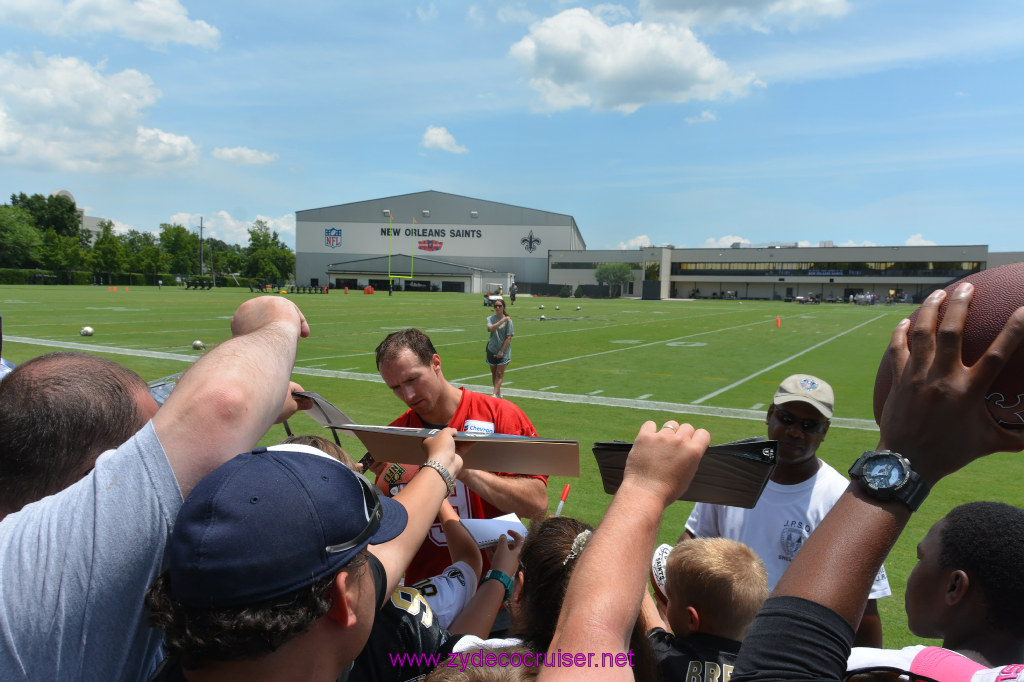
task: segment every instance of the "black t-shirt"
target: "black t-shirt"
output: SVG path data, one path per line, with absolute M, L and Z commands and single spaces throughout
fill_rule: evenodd
M 790 596 L 768 598 L 757 616 L 742 645 L 732 677 L 732 682 L 758 681 L 843 680 L 854 635 L 853 629 L 839 614 L 815 602 Z
M 388 597 L 383 593 L 386 588 L 386 577 L 383 567 L 377 559 L 370 554 L 370 563 L 380 608 L 377 614 L 367 644 L 347 672 L 338 681 L 406 682 L 422 679 L 437 666 L 430 661 L 445 662 L 457 639 L 441 626 L 436 615 L 415 587 L 400 586 Z M 437 658 L 419 657 L 418 661 L 410 657 L 420 654 L 438 654 Z
M 694 633 L 686 637 L 677 637 L 661 628 L 654 628 L 648 632 L 647 636 L 663 680 L 685 680 L 698 679 L 704 681 L 722 682 L 729 679 L 740 648 L 740 642 L 706 633 Z

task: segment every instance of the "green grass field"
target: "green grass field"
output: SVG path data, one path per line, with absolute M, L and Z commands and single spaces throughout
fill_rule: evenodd
M 610 499 L 603 491 L 590 448 L 596 440 L 632 440 L 644 420 L 664 421 L 672 417 L 709 430 L 715 443 L 764 434 L 764 412 L 779 381 L 790 374 L 804 371 L 827 379 L 837 391 L 836 417 L 819 455 L 844 474 L 856 456 L 878 444 L 871 403 L 874 374 L 892 329 L 913 308 L 728 301 L 661 301 L 520 298 L 510 310 L 516 333 L 503 393 L 528 414 L 542 436 L 579 439 L 582 477 L 550 480 L 549 497 L 555 504 L 565 482 L 573 485 L 564 513 L 597 524 Z M 3 356 L 17 364 L 45 352 L 70 348 L 102 353 L 151 379 L 181 371 L 199 355 L 190 345 L 197 338 L 210 348 L 229 337 L 228 320 L 239 303 L 252 295 L 246 290 L 187 291 L 172 287 L 108 291 L 106 287 L 7 286 L 0 288 L 0 310 L 4 317 Z M 373 351 L 387 332 L 415 325 L 428 332 L 442 357 L 445 376 L 455 383 L 490 392 L 489 372 L 484 360 L 486 309 L 476 295 L 402 293 L 392 296 L 334 292 L 327 295 L 292 295 L 309 320 L 312 336 L 300 343 L 293 380 L 329 399 L 359 423 L 387 423 L 405 409 L 377 377 Z M 885 564 L 895 596 L 880 601 L 887 646 L 898 647 L 916 641 L 907 630 L 902 588 L 915 561 L 915 547 L 930 525 L 957 504 L 980 498 L 1020 504 L 1019 480 L 1024 468 L 1020 455 L 998 455 L 981 460 L 941 483 L 915 517 Z M 661 529 L 661 542 L 675 542 L 693 505 L 680 502 L 670 506 Z M 294 432 L 322 432 L 319 426 L 303 414 L 289 421 Z M 352 437 L 342 443 L 358 459 L 365 449 Z M 263 440 L 264 444 L 279 441 L 285 432 L 278 425 Z M 95 328 L 92 338 L 78 335 L 84 324 Z

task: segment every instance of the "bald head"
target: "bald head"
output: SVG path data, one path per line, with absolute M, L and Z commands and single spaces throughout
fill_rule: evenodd
M 134 372 L 105 358 L 78 352 L 57 352 L 38 357 L 21 365 L 0 382 L 0 515 L 11 513 L 29 503 L 68 487 L 91 470 L 98 455 L 124 443 L 156 413 L 157 405 L 150 395 L 145 381 Z

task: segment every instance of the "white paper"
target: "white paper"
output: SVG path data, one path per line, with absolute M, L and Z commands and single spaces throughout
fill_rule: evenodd
M 463 519 L 461 522 L 481 548 L 491 547 L 495 546 L 503 534 L 507 536 L 510 529 L 525 537 L 528 531 L 515 513 L 510 513 L 503 516 L 491 519 Z

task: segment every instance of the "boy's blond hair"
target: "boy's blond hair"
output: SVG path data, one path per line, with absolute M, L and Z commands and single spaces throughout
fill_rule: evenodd
M 677 606 L 693 606 L 700 618 L 699 631 L 741 641 L 769 593 L 766 570 L 762 561 L 752 549 L 743 543 L 727 538 L 696 538 L 682 541 L 673 548 L 666 562 L 666 595 L 670 603 L 678 601 Z M 680 632 L 687 629 L 670 622 L 675 631 Z
M 295 444 L 312 446 L 335 458 L 348 468 L 359 472 L 355 462 L 341 446 L 319 435 L 292 435 L 281 441 L 281 444 Z

